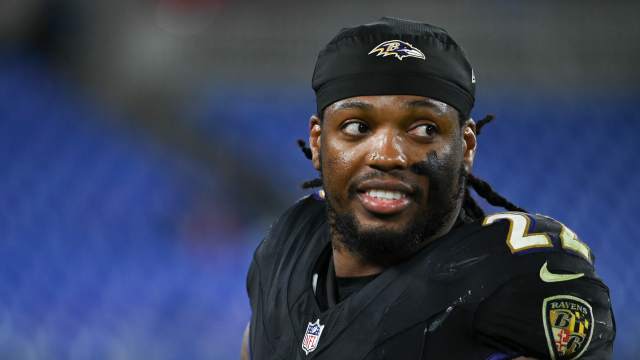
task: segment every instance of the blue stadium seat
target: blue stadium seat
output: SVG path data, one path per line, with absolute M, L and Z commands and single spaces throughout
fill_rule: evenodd
M 265 228 L 261 220 L 227 219 L 225 191 L 217 187 L 216 174 L 162 146 L 142 132 L 122 128 L 68 82 L 52 74 L 43 64 L 26 56 L 0 60 L 0 194 L 0 358 L 95 359 L 237 359 L 241 334 L 250 314 L 243 283 L 251 255 Z M 640 321 L 634 310 L 640 307 L 640 289 L 635 285 L 640 276 L 638 234 L 634 219 L 640 198 L 634 187 L 640 183 L 640 172 L 634 164 L 640 120 L 634 105 L 640 99 L 612 94 L 557 97 L 516 91 L 502 92 L 479 99 L 476 117 L 490 111 L 498 117 L 480 136 L 475 172 L 507 197 L 533 212 L 545 213 L 562 221 L 590 244 L 597 258 L 596 267 L 610 287 L 618 321 L 617 360 L 640 357 Z M 203 103 L 194 103 L 189 123 L 229 149 L 232 157 L 257 167 L 291 199 L 301 196 L 297 184 L 316 175 L 294 142 L 307 136 L 307 121 L 314 108 L 312 96 L 274 85 L 274 89 L 216 91 L 205 95 Z

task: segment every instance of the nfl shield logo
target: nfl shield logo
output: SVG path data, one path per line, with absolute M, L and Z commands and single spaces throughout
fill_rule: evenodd
M 302 348 L 305 352 L 306 356 L 317 348 L 318 342 L 324 327 L 324 325 L 321 325 L 319 318 L 313 323 L 309 322 L 302 343 Z

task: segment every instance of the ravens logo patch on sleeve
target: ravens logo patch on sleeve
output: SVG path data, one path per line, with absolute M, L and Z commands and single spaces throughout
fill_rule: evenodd
M 567 360 L 578 359 L 587 348 L 591 340 L 594 326 L 593 321 L 593 314 L 591 305 L 587 302 L 577 297 L 568 295 L 558 295 L 550 297 L 544 299 L 542 310 L 542 315 L 545 333 L 551 359 Z

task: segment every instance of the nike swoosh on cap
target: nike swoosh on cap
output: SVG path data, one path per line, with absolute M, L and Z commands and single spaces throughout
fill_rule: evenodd
M 540 279 L 544 282 L 550 283 L 553 282 L 560 282 L 574 280 L 584 276 L 584 273 L 568 274 L 556 274 L 549 271 L 547 267 L 547 261 L 542 266 L 539 273 Z

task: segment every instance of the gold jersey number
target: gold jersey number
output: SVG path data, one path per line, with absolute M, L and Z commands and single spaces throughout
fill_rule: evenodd
M 484 218 L 483 226 L 489 225 L 499 220 L 505 220 L 509 221 L 509 229 L 506 242 L 511 252 L 514 253 L 530 249 L 539 248 L 553 248 L 553 243 L 547 233 L 530 233 L 531 221 L 529 214 L 515 212 L 503 212 L 490 215 Z M 591 262 L 591 252 L 588 246 L 580 240 L 574 232 L 563 224 L 561 223 L 560 241 L 562 248 L 578 254 Z

